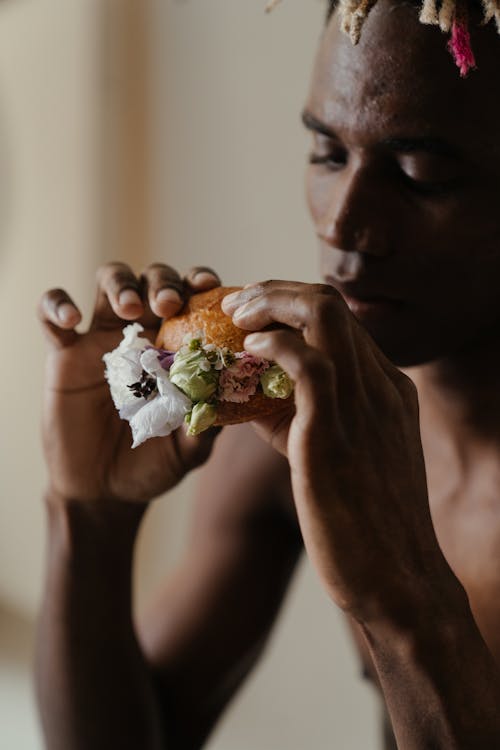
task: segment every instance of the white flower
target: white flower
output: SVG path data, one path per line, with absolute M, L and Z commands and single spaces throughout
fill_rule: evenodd
M 106 377 L 109 383 L 113 400 L 121 418 L 129 421 L 132 431 L 134 448 L 149 438 L 166 436 L 183 424 L 185 416 L 192 408 L 192 401 L 170 382 L 168 373 L 160 364 L 157 351 L 147 339 L 138 335 L 144 329 L 137 323 L 124 328 L 124 338 L 116 350 L 103 356 L 106 366 Z M 148 397 L 136 397 L 129 386 L 139 382 L 144 371 L 154 379 L 156 387 Z
M 160 393 L 151 399 L 143 403 L 130 420 L 133 437 L 133 449 L 149 438 L 166 436 L 178 428 L 184 423 L 185 415 L 192 410 L 192 402 L 180 390 L 169 381 L 167 376 L 166 380 L 162 383 Z
M 113 401 L 122 418 L 129 419 L 141 406 L 141 400 L 136 397 L 128 386 L 139 381 L 143 369 L 140 363 L 141 354 L 147 346 L 151 346 L 151 341 L 138 335 L 145 329 L 139 324 L 135 323 L 126 327 L 123 331 L 123 338 L 117 348 L 103 356 L 106 367 L 105 376 L 109 384 Z

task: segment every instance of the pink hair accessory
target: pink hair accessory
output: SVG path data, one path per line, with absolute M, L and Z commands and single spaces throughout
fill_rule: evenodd
M 467 23 L 461 20 L 454 19 L 451 31 L 451 38 L 448 44 L 448 48 L 460 70 L 460 76 L 465 77 L 471 68 L 475 68 L 476 64 L 474 54 L 471 46 L 470 35 Z

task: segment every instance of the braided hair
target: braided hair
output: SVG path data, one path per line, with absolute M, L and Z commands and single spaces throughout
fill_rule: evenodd
M 419 19 L 421 23 L 440 26 L 441 31 L 450 34 L 448 48 L 460 70 L 460 74 L 464 76 L 476 66 L 470 39 L 469 25 L 468 0 L 416 0 L 416 4 L 420 5 L 420 12 Z M 355 46 L 359 41 L 363 25 L 370 11 L 378 0 L 328 0 L 327 9 L 327 22 L 338 6 L 342 31 L 348 35 Z M 498 33 L 500 33 L 500 0 L 479 0 L 484 25 L 494 19 Z M 265 8 L 269 11 L 278 4 L 281 0 L 270 0 Z

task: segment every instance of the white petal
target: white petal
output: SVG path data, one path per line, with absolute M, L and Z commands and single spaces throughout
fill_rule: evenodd
M 141 367 L 147 372 L 152 375 L 157 376 L 161 371 L 165 373 L 166 372 L 160 363 L 157 350 L 153 348 L 145 350 L 142 354 L 140 358 Z
M 120 418 L 125 420 L 130 421 L 133 416 L 144 406 L 146 402 L 144 398 L 139 398 L 134 396 L 134 401 L 123 405 L 119 410 L 119 414 Z
M 158 358 L 158 352 L 153 349 L 144 351 L 140 360 L 142 369 L 157 378 L 157 385 L 160 395 L 169 398 L 173 403 L 177 403 L 179 407 L 183 406 L 187 409 L 186 413 L 192 409 L 192 401 L 178 388 L 170 380 L 168 372 L 161 365 Z
M 123 332 L 123 338 L 117 348 L 103 356 L 106 367 L 105 376 L 109 383 L 112 397 L 117 410 L 128 409 L 137 410 L 136 404 L 139 400 L 133 394 L 128 387 L 139 380 L 142 372 L 140 361 L 141 353 L 145 346 L 151 346 L 150 342 L 144 337 L 140 337 L 139 333 L 144 330 L 140 324 L 135 323 L 126 327 Z
M 134 414 L 130 421 L 133 437 L 133 449 L 149 438 L 166 436 L 183 424 L 185 415 L 191 410 L 192 405 L 189 399 L 178 399 L 159 395 L 144 404 L 142 408 Z M 170 386 L 183 396 L 171 383 Z
M 121 351 L 127 351 L 131 349 L 138 349 L 142 350 L 147 346 L 151 346 L 151 342 L 145 337 L 138 336 L 144 330 L 143 326 L 138 323 L 134 323 L 127 326 L 123 329 L 123 338 L 118 348 Z

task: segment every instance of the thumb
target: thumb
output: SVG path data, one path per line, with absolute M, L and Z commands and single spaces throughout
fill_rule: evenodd
M 75 342 L 79 335 L 74 329 L 81 322 L 81 314 L 69 295 L 63 289 L 52 289 L 44 294 L 41 299 L 38 306 L 37 312 L 45 334 L 50 343 L 57 348 L 63 348 L 71 345 Z

